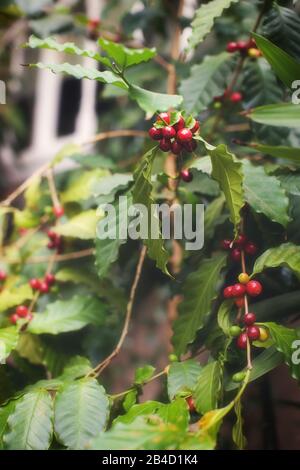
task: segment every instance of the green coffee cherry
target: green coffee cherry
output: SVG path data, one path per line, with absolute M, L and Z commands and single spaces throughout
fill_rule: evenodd
M 242 382 L 245 378 L 246 374 L 245 372 L 239 372 L 235 374 L 234 374 L 232 378 L 233 381 L 237 383 L 238 383 Z
M 169 361 L 172 362 L 176 362 L 178 361 L 178 357 L 174 354 L 170 354 L 169 357 Z
M 231 336 L 235 337 L 239 336 L 241 332 L 241 328 L 239 326 L 235 325 L 233 326 L 231 326 L 229 331 Z
M 49 215 L 53 215 L 53 210 L 51 206 L 47 206 L 44 208 L 44 212 L 45 214 L 51 216 Z

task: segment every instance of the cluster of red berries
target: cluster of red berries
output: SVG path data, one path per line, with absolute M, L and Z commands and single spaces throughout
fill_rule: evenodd
M 53 274 L 49 273 L 41 280 L 36 278 L 32 278 L 29 282 L 30 285 L 32 289 L 39 292 L 44 294 L 49 292 L 50 288 L 51 287 L 55 284 L 56 280 L 55 276 Z
M 232 53 L 238 52 L 242 55 L 247 55 L 252 58 L 256 58 L 261 56 L 261 53 L 257 47 L 256 43 L 254 39 L 247 40 L 249 41 L 242 40 L 235 42 L 229 42 L 226 47 L 227 52 Z
M 48 239 L 49 237 L 49 242 L 47 245 L 48 249 L 52 249 L 51 250 L 55 249 L 59 252 L 61 251 L 62 247 L 62 237 L 54 232 L 54 231 L 49 230 L 47 233 Z
M 257 252 L 258 249 L 256 244 L 253 242 L 247 239 L 246 235 L 242 234 L 240 234 L 237 239 L 238 240 L 232 241 L 228 239 L 223 239 L 222 244 L 223 249 L 230 251 L 230 255 L 233 261 L 237 262 L 241 260 L 241 254 L 243 249 L 247 255 L 254 256 Z
M 28 322 L 31 321 L 32 317 L 33 317 L 27 306 L 21 305 L 17 307 L 15 311 L 9 318 L 10 322 L 15 325 L 20 318 L 27 320 Z
M 197 146 L 197 141 L 193 138 L 195 134 L 199 132 L 200 128 L 199 122 L 195 120 L 192 123 L 192 127 L 186 127 L 186 122 L 182 115 L 179 116 L 176 122 L 171 125 L 171 114 L 168 112 L 161 112 L 153 126 L 149 130 L 149 136 L 156 141 L 160 141 L 159 147 L 162 151 L 167 152 L 171 151 L 173 154 L 178 155 L 184 150 L 188 152 L 193 152 Z
M 239 282 L 235 284 L 226 287 L 223 292 L 224 298 L 228 299 L 233 298 L 236 304 L 240 309 L 244 304 L 244 296 L 248 294 L 251 297 L 256 297 L 262 293 L 262 286 L 260 282 L 255 280 L 250 280 L 250 279 L 247 273 L 241 273 L 238 278 Z
M 248 341 L 250 342 L 257 341 L 265 342 L 268 339 L 269 335 L 266 329 L 255 324 L 256 320 L 256 316 L 254 313 L 250 312 L 244 315 L 243 320 L 244 327 L 242 331 L 239 326 L 235 326 L 231 327 L 231 333 L 233 336 L 237 336 L 237 345 L 239 349 L 246 349 Z

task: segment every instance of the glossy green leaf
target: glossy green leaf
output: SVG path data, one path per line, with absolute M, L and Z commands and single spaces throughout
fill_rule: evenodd
M 56 233 L 62 236 L 74 238 L 78 238 L 84 240 L 90 240 L 95 238 L 96 234 L 96 228 L 98 219 L 96 210 L 91 209 L 83 212 L 71 218 L 65 223 L 60 224 L 54 227 L 53 230 Z
M 15 326 L 11 326 L 4 328 L 0 328 L 0 364 L 4 364 L 7 357 L 8 357 L 12 350 L 16 348 L 18 341 L 19 337 L 19 333 L 17 327 Z
M 176 354 L 180 355 L 186 352 L 188 345 L 192 343 L 196 337 L 197 331 L 203 327 L 211 311 L 213 301 L 216 297 L 218 284 L 221 280 L 221 272 L 226 264 L 227 254 L 218 254 L 209 259 L 206 259 L 202 261 L 197 271 L 190 274 L 185 282 L 183 290 L 184 295 L 184 299 L 179 308 L 179 317 L 174 323 L 174 330 L 173 343 L 175 348 Z
M 122 70 L 128 67 L 139 64 L 142 62 L 146 62 L 153 58 L 156 54 L 156 51 L 153 47 L 152 49 L 144 48 L 140 49 L 136 48 L 129 48 L 119 43 L 113 42 L 102 37 L 98 41 L 101 48 L 106 52 L 113 62 L 117 64 Z
M 198 46 L 199 42 L 200 44 L 206 36 L 211 30 L 213 26 L 215 19 L 222 15 L 223 11 L 231 6 L 231 4 L 235 3 L 239 0 L 213 0 L 207 4 L 203 4 L 197 9 L 195 17 L 192 23 L 192 34 L 189 40 L 189 44 L 188 49 L 190 50 Z
M 59 300 L 53 303 L 47 305 L 46 312 L 35 314 L 28 327 L 28 331 L 35 334 L 47 333 L 50 334 L 58 334 L 64 332 L 79 330 L 88 324 L 102 325 L 104 321 L 106 309 L 103 303 L 96 298 L 82 295 L 72 296 L 71 300 Z
M 286 227 L 290 220 L 288 211 L 289 209 L 289 201 L 285 191 L 281 186 L 279 181 L 275 176 L 267 175 L 263 167 L 261 166 L 255 166 L 246 161 L 245 161 L 243 166 L 244 170 L 244 183 L 245 197 L 248 203 L 253 209 L 255 212 L 262 213 L 271 220 L 280 224 Z
M 219 361 L 214 361 L 209 363 L 204 367 L 202 369 L 197 382 L 193 395 L 195 402 L 196 408 L 199 413 L 204 414 L 209 411 L 217 408 L 218 400 L 220 392 L 221 386 L 221 369 Z
M 217 319 L 219 327 L 220 327 L 226 336 L 230 336 L 230 328 L 232 324 L 230 320 L 230 315 L 232 308 L 232 301 L 230 300 L 225 300 L 221 305 L 218 311 Z
M 3 290 L 0 294 L 0 312 L 21 304 L 26 300 L 31 300 L 33 296 L 31 287 L 27 284 L 24 284 L 17 287 L 7 288 Z
M 287 159 L 292 161 L 295 163 L 300 163 L 300 148 L 289 147 L 285 146 L 275 146 L 267 145 L 259 143 L 252 143 L 250 148 L 254 148 L 259 152 L 276 157 L 274 158 Z
M 176 395 L 183 393 L 184 394 L 189 394 L 193 391 L 198 379 L 202 369 L 200 365 L 195 359 L 190 359 L 185 361 L 179 362 L 175 362 L 170 365 L 168 372 L 167 380 L 168 388 L 168 394 L 171 401 Z
M 96 197 L 105 195 L 114 194 L 119 190 L 127 187 L 129 183 L 133 180 L 132 175 L 127 173 L 114 173 L 113 175 L 107 176 L 96 183 L 93 187 L 93 192 Z
M 293 271 L 300 277 L 300 247 L 291 243 L 286 243 L 274 248 L 270 248 L 257 258 L 254 266 L 252 276 L 257 274 L 268 268 L 274 268 L 282 266 L 285 266 L 289 268 Z
M 4 448 L 3 436 L 4 436 L 8 429 L 8 419 L 14 410 L 16 401 L 15 400 L 11 400 L 5 405 L 0 407 L 0 450 L 3 450 Z
M 10 450 L 47 450 L 51 442 L 53 431 L 53 406 L 51 397 L 47 391 L 41 389 L 27 393 L 16 402 L 15 409 L 8 419 L 8 423 L 9 431 L 4 436 L 5 447 Z
M 102 386 L 94 379 L 82 379 L 65 386 L 57 395 L 55 402 L 55 415 L 54 426 L 56 435 L 60 442 L 70 449 L 77 450 L 85 448 L 91 439 L 98 435 L 105 427 L 108 419 L 109 411 L 109 401 Z
M 287 127 L 296 128 L 300 126 L 300 107 L 294 104 L 286 103 L 282 103 L 278 104 L 275 104 L 258 107 L 251 110 L 247 113 L 247 117 L 256 122 L 272 126 Z
M 135 85 L 131 85 L 129 89 L 129 96 L 134 100 L 136 100 L 141 109 L 143 109 L 146 113 L 153 114 L 158 111 L 166 111 L 171 108 L 180 106 L 183 100 L 182 96 L 178 95 L 171 95 L 153 92 L 139 87 Z
M 94 189 L 96 184 L 100 184 L 102 180 L 103 181 L 109 178 L 110 173 L 106 170 L 100 169 L 95 169 L 88 171 L 74 171 L 68 180 L 66 188 L 60 194 L 61 203 L 77 202 L 86 200 L 94 195 Z
M 144 366 L 139 368 L 135 371 L 135 375 L 134 382 L 136 384 L 141 385 L 149 380 L 153 375 L 155 371 L 155 367 L 154 367 L 150 365 L 146 365 Z

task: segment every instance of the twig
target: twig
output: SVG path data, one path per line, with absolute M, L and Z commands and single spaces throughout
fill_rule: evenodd
M 143 246 L 141 250 L 133 283 L 131 288 L 129 300 L 127 306 L 124 325 L 122 331 L 121 335 L 117 344 L 115 348 L 110 355 L 94 368 L 87 376 L 99 376 L 102 372 L 111 362 L 119 353 L 122 347 L 128 332 L 130 322 L 132 313 L 133 305 L 137 288 L 140 278 L 147 250 L 146 246 Z
M 58 196 L 55 184 L 53 172 L 53 168 L 49 168 L 47 172 L 47 176 L 49 187 L 50 192 L 52 201 L 54 207 L 58 207 L 60 206 L 60 202 Z
M 55 262 L 60 262 L 78 259 L 85 257 L 91 256 L 93 255 L 95 250 L 93 249 L 84 249 L 86 250 L 81 250 L 76 252 L 61 254 L 55 254 Z M 29 258 L 26 260 L 26 264 L 36 264 L 48 262 L 52 257 L 53 256 L 38 256 L 40 257 L 35 257 Z M 7 260 L 6 262 L 9 264 L 19 264 L 21 260 Z

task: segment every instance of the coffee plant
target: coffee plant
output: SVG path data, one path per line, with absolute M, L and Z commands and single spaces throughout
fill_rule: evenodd
M 293 379 L 300 381 L 299 349 L 300 255 L 300 158 L 299 131 L 300 29 L 299 4 L 295 1 L 213 0 L 201 3 L 195 14 L 185 52 L 179 53 L 180 34 L 190 23 L 183 15 L 184 2 L 143 2 L 146 8 L 141 14 L 122 7 L 119 28 L 107 30 L 105 21 L 55 9 L 40 17 L 24 7 L 24 2 L 6 2 L 1 11 L 13 20 L 21 14 L 28 27 L 27 49 L 33 59 L 38 48 L 57 52 L 57 62 L 27 64 L 26 74 L 34 74 L 36 68 L 81 79 L 100 81 L 100 93 L 110 101 L 111 114 L 103 113 L 103 131 L 87 141 L 68 145 L 1 202 L 0 321 L 0 447 L 7 450 L 88 449 L 222 449 L 223 422 L 230 423 L 232 439 L 225 447 L 242 449 L 247 446 L 242 405 L 247 406 L 247 393 L 255 381 L 285 362 Z M 133 310 L 144 272 L 149 273 L 147 290 L 163 284 L 169 302 L 160 304 L 166 315 L 171 304 L 176 311 L 169 360 L 160 369 L 141 363 L 127 388 L 114 395 L 105 379 L 107 371 L 114 369 L 115 358 L 122 356 L 127 335 L 135 321 Z M 129 241 L 120 235 L 120 229 L 134 221 L 127 209 L 132 204 L 143 204 L 151 214 L 153 203 L 205 206 L 203 247 L 195 251 L 186 249 L 186 239 L 164 239 L 159 218 L 150 219 L 157 236 L 152 237 L 150 224 L 145 235 Z M 83 30 L 98 46 L 89 50 L 74 42 L 65 42 L 50 25 L 57 24 L 59 14 L 76 29 L 78 39 Z M 157 400 L 140 400 L 146 384 L 159 380 L 162 387 Z M 151 48 L 132 40 L 132 33 L 141 27 Z M 116 237 L 103 238 L 98 235 L 105 223 Z M 105 204 L 114 204 L 117 218 L 105 214 Z M 59 172 L 60 164 L 66 160 L 74 163 L 70 170 Z M 94 67 L 81 66 L 81 57 L 93 59 Z M 110 150 L 118 159 L 104 156 Z M 61 59 L 70 55 L 70 63 Z

